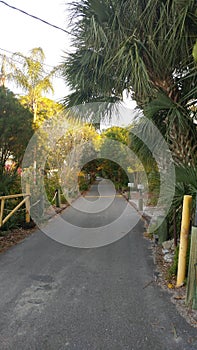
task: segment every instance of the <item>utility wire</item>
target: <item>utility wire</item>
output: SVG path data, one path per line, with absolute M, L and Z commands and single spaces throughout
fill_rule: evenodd
M 75 36 L 77 35 L 75 34 L 70 32 L 62 28 L 47 21 L 40 18 L 25 11 L 14 6 L 9 4 L 4 1 L 0 0 L 0 4 L 1 3 L 10 8 L 17 11 L 21 12 L 21 13 L 26 15 L 36 20 L 43 22 L 43 23 L 48 25 L 54 28 L 62 31 L 70 35 Z M 192 39 L 194 36 L 194 38 L 196 37 L 195 35 L 191 35 Z M 162 41 L 165 39 L 161 38 Z M 149 35 L 146 36 L 149 37 Z
M 54 28 L 62 31 L 70 35 L 74 35 L 73 34 L 62 28 L 56 25 L 52 24 L 49 22 L 40 18 L 25 11 L 11 5 L 5 2 L 0 0 L 0 4 L 1 3 L 14 10 L 21 12 L 21 13 L 26 15 L 36 20 L 43 22 L 43 23 L 48 25 Z

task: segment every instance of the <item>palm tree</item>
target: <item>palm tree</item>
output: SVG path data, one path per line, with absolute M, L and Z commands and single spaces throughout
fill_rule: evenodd
M 69 54 L 65 62 L 65 75 L 70 85 L 82 98 L 99 97 L 103 95 L 120 96 L 125 89 L 132 90 L 139 106 L 154 96 L 155 91 L 162 90 L 175 101 L 181 93 L 176 89 L 188 79 L 181 79 L 190 71 L 190 75 L 194 67 L 191 56 L 196 34 L 196 2 L 192 0 L 179 2 L 175 0 L 151 0 L 147 1 L 137 0 L 103 0 L 97 1 L 93 0 L 81 0 L 73 4 L 73 14 L 74 20 L 73 29 L 75 36 L 73 43 L 76 49 L 73 53 Z
M 36 123 L 38 105 L 42 97 L 43 92 L 47 93 L 51 91 L 53 93 L 53 88 L 52 84 L 51 79 L 56 70 L 54 67 L 49 73 L 45 73 L 43 65 L 45 57 L 43 50 L 39 47 L 40 48 L 34 48 L 30 51 L 30 55 L 26 56 L 18 52 L 13 54 L 12 60 L 16 61 L 20 64 L 17 65 L 12 63 L 12 70 L 11 79 L 16 82 L 17 86 L 22 88 L 27 94 L 28 105 L 30 110 L 33 114 L 34 117 L 33 122 Z
M 70 106 L 84 102 L 116 100 L 122 100 L 122 92 L 126 90 L 132 94 L 138 105 L 144 112 L 147 117 L 152 119 L 168 141 L 172 150 L 178 149 L 181 141 L 182 152 L 176 154 L 177 162 L 182 161 L 188 152 L 187 143 L 190 139 L 190 153 L 196 143 L 196 126 L 192 123 L 196 113 L 191 112 L 190 103 L 195 104 L 197 88 L 197 72 L 195 63 L 193 59 L 192 52 L 197 37 L 197 4 L 195 0 L 180 1 L 171 0 L 81 0 L 74 3 L 72 9 L 74 18 L 72 27 L 74 36 L 73 44 L 75 48 L 74 52 L 68 54 L 65 60 L 64 76 L 73 93 L 65 98 L 66 105 Z

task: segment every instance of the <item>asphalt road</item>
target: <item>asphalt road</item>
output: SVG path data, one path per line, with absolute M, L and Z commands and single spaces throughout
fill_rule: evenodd
M 140 220 L 127 235 L 126 233 L 131 221 L 138 222 L 138 215 L 131 206 L 129 217 L 125 199 L 117 196 L 106 210 L 92 213 L 79 213 L 79 207 L 89 210 L 91 201 L 94 205 L 97 198 L 97 189 L 96 184 L 87 195 L 86 199 L 89 203 L 84 204 L 81 198 L 75 204 L 75 208 L 67 208 L 62 215 L 62 219 L 66 220 L 75 227 L 90 230 L 96 228 L 102 230 L 105 225 L 105 235 L 108 235 L 107 225 L 123 215 L 120 239 L 113 243 L 97 248 L 89 248 L 83 249 L 61 244 L 50 238 L 39 230 L 19 244 L 0 256 L 0 350 L 126 350 L 174 350 L 179 349 L 192 350 L 197 349 L 197 333 L 178 313 L 175 307 L 170 301 L 170 296 L 153 282 L 153 273 L 155 268 L 149 242 L 143 238 L 143 224 Z M 49 234 L 54 234 L 63 229 L 57 217 L 51 220 L 50 225 L 54 229 Z M 106 200 L 111 200 L 106 186 L 100 205 L 106 206 Z M 83 239 L 79 238 L 79 245 L 83 243 Z

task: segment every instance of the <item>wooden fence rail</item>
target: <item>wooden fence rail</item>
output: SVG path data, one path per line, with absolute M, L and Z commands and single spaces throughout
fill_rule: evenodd
M 30 187 L 28 183 L 26 186 L 26 193 L 20 194 L 8 195 L 4 196 L 0 196 L 1 205 L 0 208 L 0 227 L 2 227 L 17 210 L 24 204 L 25 204 L 26 208 L 26 223 L 29 223 L 30 221 Z M 21 198 L 19 197 L 23 197 L 22 201 L 5 217 L 4 216 L 4 211 L 5 201 L 8 200 L 17 198 Z

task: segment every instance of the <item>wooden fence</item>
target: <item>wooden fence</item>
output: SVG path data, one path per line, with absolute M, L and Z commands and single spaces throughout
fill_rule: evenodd
M 26 223 L 29 223 L 30 221 L 30 187 L 28 183 L 26 186 L 26 193 L 10 195 L 2 196 L 0 196 L 1 205 L 0 208 L 0 227 L 2 227 L 9 219 L 21 206 L 25 204 L 26 208 Z M 22 201 L 12 210 L 11 211 L 8 215 L 4 217 L 4 213 L 5 201 L 7 200 L 11 200 L 17 198 L 21 198 L 19 197 L 23 197 Z

